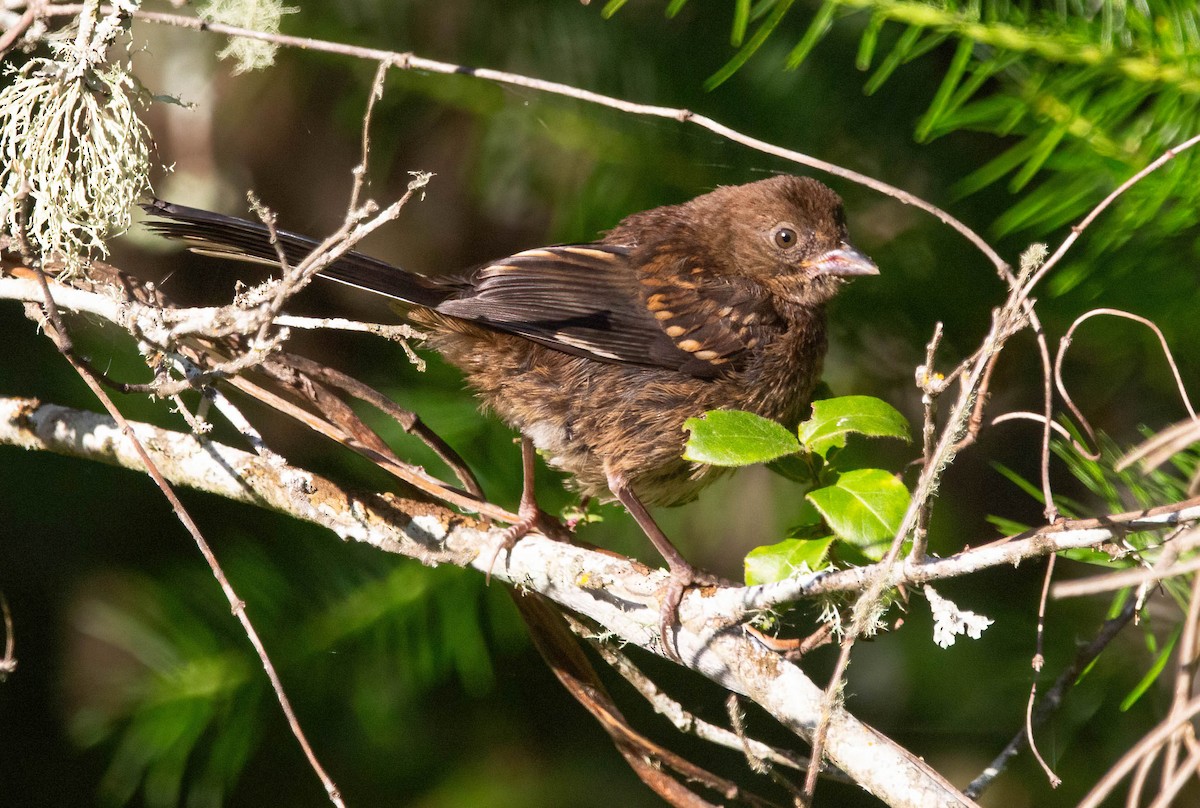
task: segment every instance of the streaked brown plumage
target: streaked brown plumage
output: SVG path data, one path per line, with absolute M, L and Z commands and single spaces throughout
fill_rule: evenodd
M 722 187 L 690 201 L 630 215 L 596 243 L 531 249 L 450 279 L 424 277 L 352 252 L 321 272 L 326 277 L 412 304 L 410 318 L 431 331 L 430 345 L 461 369 L 484 404 L 517 430 L 553 465 L 569 473 L 582 494 L 620 500 L 628 507 L 667 560 L 673 573 L 663 625 L 672 618 L 685 586 L 701 579 L 657 529 L 643 505 L 673 505 L 692 500 L 716 469 L 683 461 L 684 420 L 711 409 L 744 409 L 791 424 L 799 420 L 820 375 L 826 344 L 824 307 L 848 277 L 878 273 L 872 262 L 848 244 L 841 199 L 824 185 L 807 178 L 780 176 L 740 186 Z M 159 202 L 147 208 L 162 220 L 150 225 L 159 233 L 184 240 L 205 251 L 274 262 L 277 254 L 261 224 Z M 281 232 L 280 241 L 290 259 L 299 260 L 316 245 L 312 240 Z M 521 515 L 532 522 L 536 511 L 528 491 Z

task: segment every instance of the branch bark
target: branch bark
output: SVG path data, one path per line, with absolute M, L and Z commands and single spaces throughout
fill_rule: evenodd
M 163 475 L 173 483 L 280 512 L 328 528 L 340 538 L 365 542 L 381 550 L 411 557 L 427 565 L 451 563 L 483 570 L 503 531 L 434 504 L 382 494 L 352 492 L 322 476 L 225 445 L 143 423 L 130 424 Z M 491 577 L 547 597 L 564 607 L 587 617 L 620 640 L 662 654 L 658 632 L 660 591 L 667 578 L 665 571 L 650 570 L 629 559 L 550 540 L 532 533 L 499 558 Z M 684 601 L 677 643 L 685 664 L 723 687 L 755 701 L 789 729 L 806 739 L 816 725 L 823 692 L 795 665 L 779 658 L 731 620 L 710 621 L 704 605 L 716 596 L 708 591 L 691 593 Z M 923 761 L 839 707 L 835 710 L 826 744 L 829 759 L 872 794 L 892 806 L 968 806 L 975 805 Z M 90 459 L 142 472 L 143 465 L 131 442 L 108 416 L 22 398 L 0 398 L 0 444 Z

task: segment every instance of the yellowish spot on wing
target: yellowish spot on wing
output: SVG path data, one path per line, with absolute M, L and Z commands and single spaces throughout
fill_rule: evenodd
M 543 248 L 537 248 L 520 252 L 513 257 L 519 258 L 534 258 L 553 259 L 558 256 L 554 251 Z
M 580 247 L 565 247 L 560 249 L 565 252 L 581 256 L 605 260 L 611 258 L 612 254 L 606 251 L 592 248 Z

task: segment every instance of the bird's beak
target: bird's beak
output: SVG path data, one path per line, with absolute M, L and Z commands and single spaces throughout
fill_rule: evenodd
M 860 276 L 879 275 L 879 270 L 876 264 L 864 254 L 847 242 L 842 242 L 838 247 L 819 256 L 808 265 L 819 274 L 831 276 L 848 278 Z

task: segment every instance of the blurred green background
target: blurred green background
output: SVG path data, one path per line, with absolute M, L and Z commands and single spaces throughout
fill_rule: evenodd
M 0 447 L 0 586 L 14 611 L 19 669 L 0 689 L 0 801 L 7 805 L 328 805 L 284 723 L 246 641 L 195 548 L 149 481 L 136 473 Z M 531 647 L 505 591 L 462 569 L 426 569 L 273 515 L 184 492 L 276 661 L 310 739 L 351 806 L 657 805 L 586 713 L 563 692 Z M 1030 241 L 1064 236 L 1062 216 L 1026 211 L 1024 229 L 1011 226 L 1021 201 L 1064 174 L 1085 171 L 1094 190 L 1074 200 L 1083 211 L 1146 161 L 1138 148 L 1073 166 L 1066 151 L 1023 187 L 997 181 L 965 196 L 959 183 L 1037 130 L 1014 125 L 1006 138 L 961 122 L 919 144 L 913 135 L 954 58 L 954 42 L 937 43 L 869 95 L 854 61 L 868 17 L 840 21 L 794 72 L 781 67 L 817 7 L 801 2 L 744 68 L 710 93 L 703 83 L 731 57 L 729 12 L 690 2 L 671 20 L 660 2 L 632 2 L 609 20 L 593 5 L 545 0 L 400 2 L 304 3 L 283 21 L 285 32 L 523 73 L 637 101 L 693 109 L 750 134 L 883 179 L 943 206 L 988 237 L 1013 264 Z M 414 170 L 436 174 L 424 195 L 362 248 L 417 272 L 445 273 L 536 244 L 589 240 L 628 213 L 782 171 L 810 173 L 669 120 L 648 119 L 461 76 L 392 72 L 375 113 L 369 192 L 383 202 L 401 195 Z M 135 23 L 136 74 L 152 93 L 175 95 L 193 108 L 157 103 L 147 113 L 163 165 L 154 193 L 168 200 L 244 214 L 244 191 L 252 188 L 288 229 L 322 236 L 342 222 L 374 65 L 339 56 L 283 50 L 274 68 L 238 76 L 215 58 L 223 37 Z M 943 584 L 942 594 L 997 621 L 981 640 L 935 648 L 926 606 L 915 599 L 900 629 L 859 646 L 849 671 L 848 707 L 964 786 L 1021 727 L 1030 680 L 1040 563 Z M 878 395 L 919 423 L 920 400 L 911 378 L 937 321 L 946 324 L 940 366 L 947 370 L 979 342 L 1005 290 L 984 258 L 933 218 L 849 183 L 817 175 L 845 197 L 853 241 L 880 264 L 882 276 L 852 284 L 833 306 L 826 380 L 836 394 Z M 1185 381 L 1198 378 L 1195 209 L 1166 190 L 1160 218 L 1145 199 L 1097 224 L 1043 294 L 1039 310 L 1052 339 L 1091 306 L 1123 307 L 1157 320 L 1175 347 Z M 1070 805 L 1158 717 L 1171 694 L 1154 687 L 1129 711 L 1117 707 L 1151 664 L 1155 639 L 1177 619 L 1170 601 L 1151 608 L 1146 631 L 1123 636 L 1039 737 L 1042 751 L 1066 781 L 1055 791 L 1024 754 L 983 799 L 988 806 Z M 515 507 L 521 466 L 512 433 L 477 411 L 455 371 L 429 355 L 429 371 L 417 374 L 397 346 L 361 336 L 297 334 L 292 347 L 368 381 L 416 411 L 469 461 L 494 499 Z M 1134 324 L 1104 320 L 1082 328 L 1065 365 L 1069 385 L 1086 413 L 1123 444 L 1184 414 L 1154 339 Z M 995 469 L 996 462 L 1036 479 L 1040 429 L 1021 421 L 990 428 L 947 474 L 932 524 L 934 550 L 944 554 L 997 537 L 988 515 L 1037 524 L 1042 508 Z M 801 492 L 759 467 L 713 486 L 695 504 L 661 514 L 663 526 L 697 565 L 737 578 L 747 549 L 779 540 L 800 512 Z M 0 393 L 99 408 L 17 305 L 0 306 L 0 330 L 7 338 Z M 223 302 L 248 270 L 181 253 L 136 229 L 113 246 L 115 264 L 151 278 L 182 302 Z M 291 461 L 363 487 L 390 484 L 345 452 L 249 405 L 272 445 Z M 785 798 L 734 755 L 682 737 L 614 680 L 621 708 L 653 738 L 780 801 Z M 1015 339 L 993 382 L 991 412 L 1040 408 L 1040 368 L 1029 334 Z M 1052 678 L 1095 631 L 1110 604 L 1102 599 L 1050 606 L 1046 650 Z M 146 381 L 127 335 L 78 320 L 76 336 L 94 363 L 121 380 Z M 702 716 L 725 724 L 722 693 L 702 680 L 644 658 L 666 688 Z M 609 505 L 581 538 L 658 563 L 627 515 Z M 342 288 L 312 287 L 297 309 L 386 319 L 386 308 Z M 126 396 L 127 415 L 184 428 L 161 404 Z M 860 789 L 825 783 L 818 792 L 821 806 L 867 805 Z M 572 501 L 548 471 L 538 481 L 544 506 L 553 511 Z M 879 465 L 901 470 L 915 449 L 878 446 Z M 822 684 L 835 657 L 827 647 L 802 664 Z M 404 435 L 388 433 L 405 455 L 436 470 L 437 463 Z M 750 712 L 751 732 L 789 744 L 764 716 Z M 1182 163 L 1165 174 L 1175 188 L 1194 180 Z M 905 32 L 888 24 L 879 31 L 881 53 Z M 1087 496 L 1056 464 L 1061 491 Z

